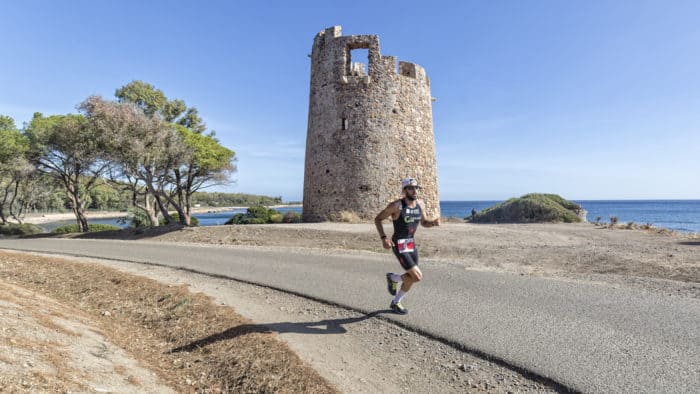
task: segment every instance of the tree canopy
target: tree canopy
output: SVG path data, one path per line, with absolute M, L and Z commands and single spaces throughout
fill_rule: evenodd
M 85 210 L 94 204 L 119 206 L 127 193 L 133 206 L 147 214 L 152 225 L 158 225 L 160 213 L 167 223 L 173 221 L 168 211 L 175 210 L 180 223 L 190 225 L 192 197 L 198 190 L 211 186 L 230 182 L 230 176 L 236 171 L 234 151 L 222 145 L 207 128 L 196 107 L 187 106 L 182 99 L 170 99 L 159 89 L 144 81 L 132 81 L 116 90 L 114 102 L 93 95 L 78 105 L 79 113 L 47 116 L 37 112 L 24 130 L 18 130 L 12 118 L 0 115 L 0 222 L 5 223 L 6 200 L 11 199 L 10 206 L 38 204 L 38 199 L 16 198 L 20 196 L 38 195 L 37 188 L 44 181 L 44 190 L 52 190 L 53 182 L 45 182 L 47 176 L 64 189 L 68 204 L 75 214 L 80 231 L 88 231 L 88 225 Z M 61 200 L 45 195 L 41 198 L 42 204 L 54 206 L 62 204 Z M 111 193 L 106 189 L 108 184 L 114 189 Z

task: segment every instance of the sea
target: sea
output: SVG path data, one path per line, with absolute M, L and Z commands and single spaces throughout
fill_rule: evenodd
M 618 218 L 618 223 L 623 224 L 631 222 L 639 224 L 651 224 L 656 227 L 661 227 L 688 233 L 700 233 L 700 200 L 573 200 L 587 210 L 587 218 L 589 222 L 594 222 L 599 216 L 601 222 L 610 222 L 610 218 L 614 216 Z M 441 216 L 463 218 L 469 216 L 473 208 L 478 212 L 501 202 L 495 201 L 440 201 Z M 199 220 L 200 226 L 222 225 L 235 214 L 245 212 L 244 208 L 235 210 L 194 214 Z M 47 223 L 41 225 L 46 231 L 50 231 L 54 228 L 67 224 L 73 224 L 74 220 Z M 94 219 L 89 223 L 102 223 L 125 227 L 125 223 L 121 223 L 116 219 Z M 301 212 L 302 208 L 298 205 L 276 209 L 281 212 L 292 211 Z

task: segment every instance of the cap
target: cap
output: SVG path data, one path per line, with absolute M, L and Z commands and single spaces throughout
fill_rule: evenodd
M 404 178 L 401 183 L 403 189 L 409 186 L 413 186 L 417 188 L 419 188 L 422 186 L 419 186 L 417 181 L 413 178 Z

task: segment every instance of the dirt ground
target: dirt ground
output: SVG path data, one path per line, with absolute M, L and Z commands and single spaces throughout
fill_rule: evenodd
M 89 316 L 78 308 L 62 304 L 41 294 L 8 283 L 0 282 L 0 356 L 0 392 L 107 392 L 140 393 L 168 393 L 174 391 L 160 382 L 148 369 L 142 367 L 135 358 L 106 339 L 104 333 L 96 327 Z
M 130 275 L 99 264 L 86 264 L 54 257 L 22 253 L 7 253 L 0 251 L 0 319 L 2 326 L 0 337 L 0 392 L 305 392 L 334 393 L 336 389 L 305 363 L 267 328 L 255 324 L 227 307 L 218 305 L 207 295 L 190 292 L 185 285 L 166 284 L 140 276 Z

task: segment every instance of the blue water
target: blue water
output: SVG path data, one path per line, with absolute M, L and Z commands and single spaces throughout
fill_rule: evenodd
M 587 210 L 587 218 L 589 222 L 594 222 L 598 216 L 602 222 L 610 222 L 611 216 L 617 216 L 620 224 L 631 222 L 642 224 L 649 223 L 657 227 L 661 227 L 684 232 L 700 232 L 700 200 L 581 200 L 576 202 Z M 502 201 L 441 201 L 441 215 L 445 217 L 449 216 L 462 218 L 470 215 L 472 207 L 478 211 L 494 205 Z
M 617 216 L 621 224 L 632 222 L 639 224 L 650 223 L 657 227 L 661 227 L 684 232 L 700 232 L 700 200 L 640 200 L 606 201 L 599 200 L 595 201 L 575 201 L 588 211 L 587 215 L 588 221 L 593 222 L 600 216 L 602 222 L 610 222 L 610 216 Z
M 642 224 L 649 223 L 657 227 L 662 227 L 683 232 L 700 232 L 700 200 L 614 200 L 608 201 L 596 200 L 575 201 L 588 211 L 587 216 L 588 221 L 593 222 L 597 217 L 601 217 L 601 222 L 609 222 L 611 216 L 617 216 L 621 225 L 630 222 Z M 502 201 L 441 201 L 441 216 L 446 217 L 454 217 L 463 218 L 469 216 L 472 209 L 479 211 L 497 204 Z M 245 208 L 222 212 L 195 214 L 201 226 L 222 225 L 235 214 L 245 212 Z M 75 220 L 42 224 L 42 227 L 47 231 L 62 225 L 75 223 Z M 89 223 L 102 223 L 125 227 L 125 225 L 118 223 L 116 219 L 94 219 Z M 290 211 L 301 212 L 301 206 L 279 208 L 278 211 L 283 212 Z

